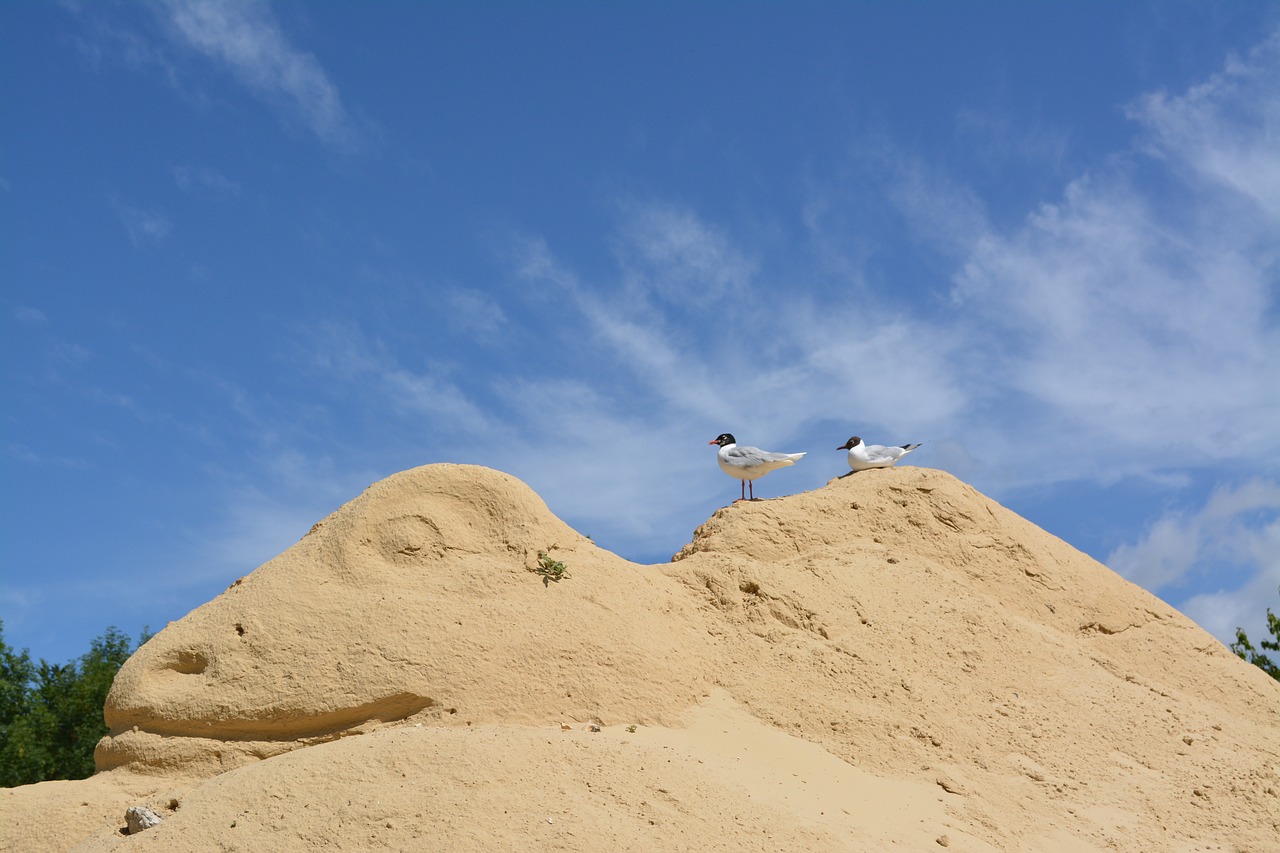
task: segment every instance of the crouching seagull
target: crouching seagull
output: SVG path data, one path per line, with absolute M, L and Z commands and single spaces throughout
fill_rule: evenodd
M 921 446 L 919 443 L 897 446 L 865 445 L 860 437 L 854 436 L 837 450 L 848 450 L 848 463 L 853 472 L 876 468 L 891 468 L 906 454 Z

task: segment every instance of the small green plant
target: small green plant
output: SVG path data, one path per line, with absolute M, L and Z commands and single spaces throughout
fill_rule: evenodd
M 544 586 L 548 585 L 552 581 L 556 582 L 571 577 L 564 562 L 551 558 L 549 551 L 557 546 L 551 545 L 547 551 L 538 551 L 538 565 L 531 570 L 543 578 Z
M 635 733 L 637 730 L 637 725 L 633 724 L 626 727 L 626 731 L 629 733 Z

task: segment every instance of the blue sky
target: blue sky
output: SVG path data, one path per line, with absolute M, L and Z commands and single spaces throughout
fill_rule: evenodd
M 755 484 L 764 498 L 818 488 L 846 469 L 838 446 L 854 433 L 876 443 L 924 442 L 909 462 L 947 470 L 1181 608 L 1224 641 L 1242 624 L 1258 640 L 1267 607 L 1280 608 L 1280 7 L 1271 2 L 810 3 L 12 2 L 0 6 L 3 394 L 3 565 L 0 610 L 8 643 L 59 663 L 80 654 L 105 627 L 161 629 L 294 542 L 316 521 L 381 477 L 424 463 L 457 460 L 516 474 L 574 527 L 636 562 L 665 562 L 739 486 L 718 470 L 708 440 L 727 430 L 746 443 L 809 456 Z

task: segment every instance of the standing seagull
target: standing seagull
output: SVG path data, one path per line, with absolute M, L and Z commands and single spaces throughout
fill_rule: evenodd
M 892 468 L 898 460 L 913 450 L 921 446 L 919 443 L 899 446 L 864 445 L 860 437 L 854 436 L 837 450 L 848 450 L 848 463 L 853 472 L 875 468 Z
M 794 454 L 764 451 L 758 448 L 749 446 L 738 446 L 733 435 L 726 433 L 707 443 L 720 446 L 717 454 L 719 466 L 727 474 L 742 481 L 742 500 L 747 498 L 748 484 L 751 484 L 751 499 L 754 500 L 753 489 L 753 481 L 775 469 L 791 465 L 807 454 L 803 452 Z

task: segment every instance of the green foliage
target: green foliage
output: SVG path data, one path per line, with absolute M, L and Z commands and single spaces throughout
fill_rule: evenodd
M 556 582 L 571 577 L 564 562 L 553 559 L 548 552 L 557 546 L 553 545 L 546 551 L 538 551 L 538 565 L 531 570 L 543 578 L 544 586 L 553 581 Z
M 133 651 L 131 640 L 112 626 L 91 643 L 91 649 L 77 661 L 59 665 L 42 660 L 35 665 L 25 649 L 19 654 L 3 641 L 3 622 L 0 620 L 0 787 L 9 787 L 54 779 L 85 779 L 94 772 L 93 749 L 107 730 L 103 717 L 105 698 L 118 669 Z M 145 629 L 138 646 L 151 636 Z
M 1230 645 L 1230 649 L 1241 658 L 1261 668 L 1273 678 L 1280 680 L 1280 658 L 1274 659 L 1263 652 L 1267 651 L 1280 653 L 1280 619 L 1268 607 L 1267 612 L 1268 629 L 1271 638 L 1261 640 L 1259 644 L 1263 651 L 1258 651 L 1249 640 L 1244 630 L 1238 627 L 1236 631 L 1236 642 Z

